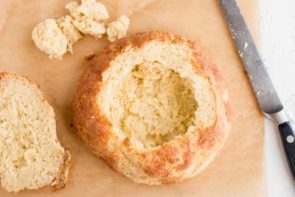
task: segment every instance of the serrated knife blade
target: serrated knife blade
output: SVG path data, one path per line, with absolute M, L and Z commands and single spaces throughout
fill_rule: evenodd
M 222 8 L 225 20 L 226 20 L 229 32 L 230 32 L 240 57 L 243 63 L 245 71 L 246 71 L 257 99 L 260 107 L 263 112 L 270 115 L 273 119 L 277 121 L 279 130 L 289 166 L 294 179 L 295 179 L 295 138 L 294 134 L 293 129 L 284 111 L 283 105 L 274 87 L 271 79 L 266 69 L 252 37 L 248 27 L 235 0 L 219 0 L 221 8 Z
M 222 7 L 224 12 L 223 12 L 228 24 L 228 28 L 236 45 L 239 54 L 243 62 L 244 66 L 249 78 L 254 91 L 258 100 L 259 105 L 263 112 L 270 114 L 280 111 L 284 108 L 276 92 L 272 82 L 269 76 L 251 35 L 245 21 L 235 0 L 219 0 Z

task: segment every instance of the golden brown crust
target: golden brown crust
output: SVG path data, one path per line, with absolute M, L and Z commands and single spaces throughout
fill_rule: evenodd
M 60 167 L 58 175 L 56 177 L 51 184 L 53 187 L 55 191 L 63 189 L 66 185 L 68 181 L 69 172 L 71 165 L 71 155 L 69 151 L 65 149 L 63 160 L 63 164 Z
M 196 44 L 181 37 L 167 32 L 142 32 L 126 38 L 121 39 L 110 45 L 100 53 L 89 58 L 88 67 L 81 78 L 73 101 L 74 125 L 80 138 L 92 149 L 93 153 L 103 158 L 116 170 L 137 182 L 149 184 L 175 183 L 192 177 L 203 169 L 210 163 L 222 146 L 229 132 L 229 126 L 228 119 L 229 113 L 228 94 L 221 76 L 215 65 L 211 64 L 209 60 L 202 54 Z M 112 60 L 129 46 L 136 48 L 140 48 L 152 40 L 164 42 L 186 44 L 191 50 L 193 54 L 192 63 L 195 67 L 195 72 L 207 78 L 211 84 L 211 88 L 215 95 L 217 115 L 215 124 L 210 128 L 205 131 L 196 132 L 198 135 L 187 134 L 163 145 L 159 147 L 145 151 L 138 151 L 133 148 L 128 138 L 122 142 L 115 145 L 115 149 L 108 146 L 108 142 L 116 142 L 116 137 L 112 133 L 112 125 L 103 114 L 99 108 L 98 101 L 98 97 L 101 87 L 102 74 L 109 66 Z M 128 166 L 134 168 L 134 173 L 128 172 Z
M 6 76 L 14 76 L 16 78 L 22 78 L 30 82 L 31 85 L 35 87 L 38 91 L 35 91 L 41 93 L 42 95 L 43 102 L 47 104 L 45 105 L 47 105 L 51 106 L 46 96 L 41 89 L 39 85 L 35 83 L 29 78 L 25 76 L 21 76 L 15 73 L 7 72 L 1 72 L 0 70 L 0 80 Z

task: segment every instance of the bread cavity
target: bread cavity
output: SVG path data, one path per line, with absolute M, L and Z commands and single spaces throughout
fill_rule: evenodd
M 129 47 L 112 61 L 110 67 L 103 73 L 102 88 L 99 98 L 99 104 L 106 116 L 113 126 L 113 130 L 117 136 L 123 140 L 129 138 L 133 144 L 139 148 L 150 148 L 162 145 L 172 140 L 177 136 L 184 135 L 188 132 L 195 132 L 200 128 L 206 128 L 210 126 L 215 122 L 216 112 L 214 101 L 214 97 L 207 79 L 197 75 L 190 61 L 190 57 L 191 53 L 186 45 L 173 44 L 153 41 L 140 48 L 131 48 Z
M 55 115 L 52 107 L 48 104 L 43 95 L 36 86 L 24 78 L 13 75 L 3 74 L 0 78 L 0 167 L 0 182 L 2 187 L 8 191 L 13 192 L 17 192 L 24 189 L 36 189 L 50 184 L 57 179 L 59 179 L 59 174 L 64 162 L 65 151 L 58 141 L 56 134 L 56 130 Z

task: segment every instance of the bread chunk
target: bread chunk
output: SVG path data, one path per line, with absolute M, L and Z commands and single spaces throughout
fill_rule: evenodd
M 68 44 L 67 49 L 69 52 L 73 53 L 73 46 L 78 40 L 82 38 L 82 36 L 81 34 L 75 26 L 74 26 L 72 17 L 71 17 L 68 15 L 64 16 L 63 16 L 57 20 L 57 23 L 59 27 L 68 40 Z
M 117 20 L 110 23 L 107 27 L 107 32 L 108 40 L 112 42 L 113 42 L 125 36 L 126 36 L 130 21 L 128 17 L 124 15 L 121 15 Z
M 96 0 L 81 0 L 81 4 L 76 1 L 68 3 L 65 7 L 70 13 L 74 20 L 73 23 L 79 31 L 86 35 L 90 35 L 94 37 L 94 38 L 98 38 L 102 37 L 103 34 L 105 34 L 106 30 L 104 23 L 102 21 L 108 18 L 109 16 L 108 12 L 105 6 L 101 3 L 96 2 Z
M 32 38 L 35 44 L 39 49 L 47 54 L 48 54 L 49 58 L 53 58 L 62 59 L 63 55 L 67 52 L 67 48 L 69 44 L 69 41 L 62 31 L 58 26 L 55 19 L 46 19 L 35 26 L 32 32 Z
M 61 188 L 65 186 L 70 165 L 71 156 L 69 152 L 63 148 L 58 140 L 56 132 L 56 123 L 54 110 L 47 101 L 44 95 L 37 86 L 26 78 L 17 75 L 5 73 L 0 73 L 0 164 L 0 185 L 6 190 L 10 192 L 16 192 L 27 189 L 32 190 L 51 185 L 57 188 Z

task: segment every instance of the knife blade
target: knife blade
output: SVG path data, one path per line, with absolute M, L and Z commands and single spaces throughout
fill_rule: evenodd
M 280 132 L 282 143 L 284 147 L 288 163 L 292 174 L 295 181 L 295 138 L 293 129 L 285 113 L 283 105 L 275 89 L 271 79 L 264 64 L 255 44 L 248 27 L 235 0 L 219 0 L 221 8 L 222 8 L 224 17 L 227 23 L 228 29 L 232 37 L 236 47 L 238 53 L 243 63 L 244 68 L 247 74 L 250 81 L 260 107 L 261 111 L 269 115 L 273 119 L 277 121 L 278 127 Z

